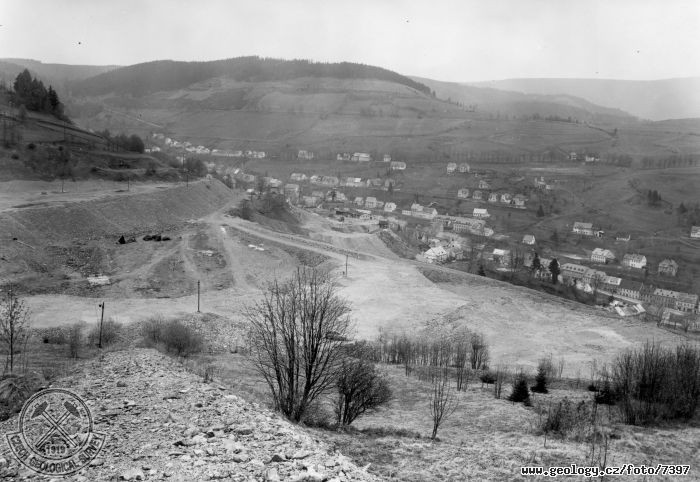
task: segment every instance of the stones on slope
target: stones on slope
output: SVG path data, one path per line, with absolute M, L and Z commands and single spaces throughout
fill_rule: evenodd
M 214 385 L 203 385 L 200 377 L 185 371 L 179 363 L 153 350 L 135 349 L 127 351 L 106 353 L 104 362 L 84 362 L 75 374 L 57 381 L 53 386 L 70 388 L 81 396 L 92 410 L 96 430 L 107 435 L 102 453 L 76 477 L 86 481 L 95 480 L 285 480 L 309 481 L 320 480 L 377 480 L 373 476 L 358 468 L 340 455 L 328 455 L 328 447 L 316 441 L 301 427 L 292 425 L 278 415 Z M 16 462 L 3 453 L 5 460 L 0 459 L 0 478 L 16 479 L 21 473 Z M 0 423 L 0 432 L 5 433 L 16 430 L 16 418 Z M 124 380 L 126 386 L 118 386 L 116 380 Z

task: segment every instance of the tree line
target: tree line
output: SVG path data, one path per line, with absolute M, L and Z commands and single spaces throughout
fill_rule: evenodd
M 136 134 L 127 135 L 123 133 L 116 135 L 112 135 L 109 130 L 105 129 L 104 131 L 97 133 L 107 139 L 108 143 L 125 150 L 133 152 L 142 153 L 144 152 L 145 146 L 143 140 Z
M 57 93 L 50 84 L 48 90 L 41 80 L 32 76 L 28 69 L 24 69 L 16 78 L 13 84 L 13 90 L 9 92 L 9 100 L 19 108 L 21 113 L 22 108 L 30 111 L 43 113 L 52 115 L 57 118 L 68 122 L 68 120 L 64 113 L 64 107 Z

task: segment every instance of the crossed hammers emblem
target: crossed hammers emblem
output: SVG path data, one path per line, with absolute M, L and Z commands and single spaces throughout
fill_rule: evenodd
M 80 418 L 80 414 L 78 410 L 74 405 L 67 401 L 63 402 L 64 412 L 57 420 L 51 414 L 46 412 L 46 408 L 48 407 L 48 402 L 44 401 L 37 406 L 32 414 L 31 419 L 35 419 L 41 415 L 50 426 L 50 430 L 38 441 L 33 445 L 38 448 L 57 432 L 65 442 L 72 447 L 76 447 L 77 445 L 75 441 L 66 433 L 62 426 L 63 422 L 71 416 L 78 418 Z

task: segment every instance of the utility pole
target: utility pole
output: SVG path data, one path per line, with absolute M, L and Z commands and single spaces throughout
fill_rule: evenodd
M 198 279 L 197 286 L 197 312 L 200 313 L 200 282 Z
M 102 335 L 103 323 L 104 315 L 105 303 L 103 300 L 102 304 L 97 305 L 101 307 L 101 318 L 100 323 L 99 336 L 98 347 L 102 349 Z
M 346 261 L 345 268 L 346 266 L 345 273 L 346 278 L 348 274 L 348 255 L 346 252 Z

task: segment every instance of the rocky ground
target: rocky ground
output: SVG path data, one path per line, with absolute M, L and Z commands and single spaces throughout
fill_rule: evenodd
M 78 364 L 69 376 L 55 382 L 52 386 L 67 388 L 81 396 L 91 409 L 97 431 L 108 435 L 103 450 L 89 466 L 68 479 L 80 481 L 115 480 L 165 480 L 172 481 L 231 480 L 240 481 L 265 480 L 325 481 L 376 480 L 373 476 L 305 431 L 259 405 L 246 402 L 226 388 L 215 383 L 204 383 L 201 378 L 187 371 L 177 361 L 151 349 L 132 349 L 107 353 L 102 357 Z M 0 460 L 0 478 L 11 480 L 46 480 L 19 464 L 9 451 L 3 436 Z M 17 416 L 0 424 L 0 434 L 16 431 Z

